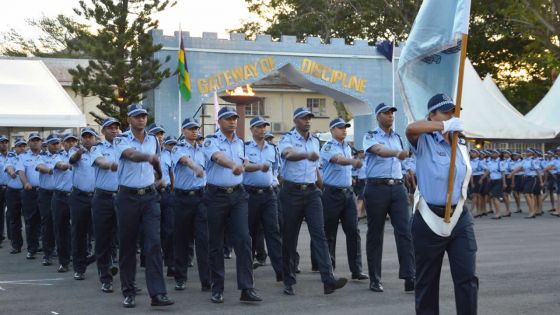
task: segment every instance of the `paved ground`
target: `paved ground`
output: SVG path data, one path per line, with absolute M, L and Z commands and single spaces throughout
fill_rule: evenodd
M 197 281 L 188 282 L 187 290 L 180 292 L 173 291 L 173 280 L 168 277 L 167 282 L 170 297 L 177 302 L 174 306 L 156 309 L 149 306 L 149 298 L 146 292 L 143 269 L 139 269 L 137 282 L 144 290 L 137 298 L 137 306 L 134 310 L 121 308 L 121 293 L 104 294 L 100 292 L 94 268 L 88 268 L 85 281 L 74 281 L 71 273 L 60 274 L 56 272 L 56 266 L 42 267 L 39 260 L 25 261 L 24 254 L 10 255 L 7 243 L 0 251 L 0 314 L 142 314 L 152 311 L 169 314 L 201 313 L 210 314 L 336 314 L 414 314 L 414 296 L 403 293 L 403 282 L 397 278 L 398 269 L 394 239 L 390 225 L 386 229 L 383 266 L 384 293 L 375 293 L 368 290 L 368 281 L 362 282 L 353 281 L 340 291 L 328 296 L 322 295 L 322 284 L 317 273 L 310 273 L 309 238 L 305 225 L 302 229 L 299 249 L 302 259 L 301 266 L 304 271 L 299 275 L 295 298 L 282 295 L 282 285 L 276 282 L 270 264 L 255 271 L 256 286 L 265 301 L 258 305 L 245 305 L 238 302 L 239 295 L 235 283 L 235 260 L 226 261 L 227 275 L 226 282 L 225 303 L 219 306 L 209 302 L 210 294 L 201 292 Z M 478 275 L 480 279 L 479 314 L 560 314 L 560 218 L 548 215 L 532 220 L 524 220 L 523 215 L 519 214 L 499 221 L 491 220 L 487 217 L 475 220 L 478 245 Z M 446 260 L 441 274 L 441 314 L 455 314 L 453 288 Z M 344 247 L 344 235 L 340 230 L 336 275 L 349 276 Z M 362 241 L 365 239 L 366 223 L 361 223 Z M 194 267 L 189 279 L 198 279 Z M 117 279 L 114 287 L 119 288 L 120 284 Z M 365 254 L 365 240 L 362 246 Z

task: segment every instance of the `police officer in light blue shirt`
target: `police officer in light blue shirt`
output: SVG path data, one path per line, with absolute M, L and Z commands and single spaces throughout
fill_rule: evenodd
M 175 290 L 185 290 L 186 286 L 190 244 L 195 244 L 198 272 L 202 291 L 206 292 L 211 289 L 211 284 L 208 253 L 208 231 L 206 207 L 202 201 L 203 190 L 206 184 L 205 167 L 205 160 L 202 147 L 197 142 L 200 123 L 196 118 L 186 118 L 182 123 L 182 135 L 184 139 L 173 148 L 171 156 L 174 178 L 174 242 Z
M 512 152 L 509 150 L 501 150 L 502 158 L 500 163 L 500 167 L 503 173 L 504 180 L 503 189 L 503 195 L 506 212 L 502 217 L 511 217 L 510 202 L 510 195 L 512 191 L 513 185 L 513 181 L 510 175 L 512 170 L 512 158 L 511 160 Z
M 521 153 L 516 151 L 517 152 L 512 152 L 512 159 L 510 165 L 510 175 L 507 176 L 507 178 L 511 178 L 512 182 L 513 196 L 516 204 L 517 210 L 513 213 L 522 213 L 521 206 L 520 208 L 521 198 L 520 194 L 523 192 L 523 182 L 524 172 L 521 170 L 513 175 L 513 170 L 518 169 L 523 162 L 522 158 Z
M 16 168 L 21 181 L 23 185 L 23 191 L 21 195 L 22 201 L 22 207 L 25 223 L 26 239 L 28 246 L 26 259 L 34 259 L 39 246 L 40 229 L 41 221 L 38 203 L 39 173 L 36 168 L 40 161 L 42 142 L 41 137 L 36 133 L 31 133 L 28 138 L 28 144 L 30 149 L 19 157 L 19 162 Z
M 53 176 L 55 183 L 55 189 L 52 200 L 52 207 L 54 230 L 58 259 L 59 263 L 58 272 L 62 273 L 68 271 L 69 267 L 71 251 L 71 228 L 70 215 L 69 198 L 72 188 L 72 167 L 69 163 L 69 150 L 78 144 L 78 138 L 72 134 L 65 134 L 62 139 L 63 150 L 61 150 L 54 156 L 55 164 L 52 177 Z
M 274 187 L 274 172 L 277 156 L 277 152 L 276 147 L 268 143 L 265 139 L 266 127 L 270 125 L 264 118 L 257 116 L 250 120 L 250 128 L 252 135 L 252 140 L 245 142 L 245 154 L 249 163 L 245 168 L 243 183 L 245 189 L 249 194 L 248 208 L 249 210 L 249 227 L 254 246 L 261 226 L 262 226 L 272 266 L 276 274 L 276 281 L 282 281 L 282 245 L 278 220 L 278 214 L 277 197 Z
M 358 215 L 355 196 L 352 187 L 352 168 L 358 169 L 362 167 L 362 160 L 358 158 L 353 158 L 351 147 L 345 140 L 350 124 L 340 118 L 336 118 L 329 123 L 332 139 L 322 146 L 320 155 L 322 164 L 323 186 L 322 202 L 323 206 L 324 224 L 325 233 L 328 243 L 331 261 L 333 268 L 337 265 L 335 253 L 338 227 L 340 221 L 346 237 L 346 243 L 348 262 L 353 279 L 360 280 L 368 280 L 368 276 L 362 272 L 361 240 L 358 225 Z
M 237 257 L 236 261 L 238 286 L 242 291 L 240 301 L 257 302 L 262 300 L 254 289 L 252 268 L 251 241 L 248 224 L 248 195 L 242 185 L 245 159 L 243 140 L 237 137 L 236 132 L 238 115 L 234 109 L 229 107 L 223 107 L 218 113 L 219 132 L 212 136 L 207 136 L 203 146 L 206 160 L 207 180 L 207 187 L 203 199 L 207 208 L 209 233 L 209 255 L 212 285 L 212 294 L 211 301 L 215 303 L 223 303 L 224 277 L 224 263 L 223 246 L 226 227 L 229 221 L 229 236 Z
M 381 282 L 381 266 L 382 260 L 384 227 L 387 215 L 389 214 L 395 233 L 396 244 L 399 258 L 399 278 L 405 280 L 405 292 L 412 292 L 414 288 L 415 273 L 411 234 L 409 225 L 411 213 L 408 203 L 408 196 L 403 179 L 401 162 L 409 156 L 409 152 L 404 149 L 401 137 L 393 129 L 395 107 L 382 103 L 375 108 L 375 114 L 379 127 L 372 131 L 367 132 L 364 137 L 363 146 L 366 153 L 365 161 L 367 179 L 364 193 L 368 227 L 366 244 L 369 274 L 370 278 L 370 290 L 382 293 L 384 289 Z
M 499 152 L 495 150 L 490 150 L 490 159 L 485 163 L 484 170 L 484 175 L 480 178 L 481 183 L 484 179 L 489 178 L 488 185 L 490 186 L 489 191 L 491 199 L 495 208 L 495 216 L 491 219 L 501 219 L 500 210 L 500 199 L 503 195 L 503 187 L 505 183 L 503 172 L 501 166 L 501 162 L 499 158 Z
M 40 173 L 39 178 L 39 186 L 38 203 L 41 219 L 41 239 L 44 256 L 43 257 L 43 266 L 50 266 L 52 263 L 51 258 L 55 245 L 55 241 L 52 208 L 52 199 L 54 190 L 56 186 L 55 178 L 52 176 L 56 162 L 56 156 L 60 150 L 60 140 L 56 134 L 51 134 L 46 138 L 47 150 L 41 154 L 41 160 L 36 167 Z
M 283 244 L 283 267 L 284 295 L 295 295 L 293 287 L 296 283 L 296 276 L 297 242 L 302 221 L 305 216 L 312 244 L 311 249 L 313 258 L 317 262 L 324 288 L 324 294 L 330 294 L 346 285 L 348 279 L 344 278 L 335 279 L 324 229 L 323 206 L 321 200 L 321 192 L 317 184 L 322 185 L 319 171 L 320 161 L 320 148 L 319 139 L 310 133 L 311 123 L 314 114 L 306 108 L 298 108 L 293 112 L 294 129 L 283 136 L 280 141 L 279 146 L 283 166 L 282 171 L 283 182 L 279 200 L 282 204 L 283 220 L 282 238 Z
M 71 215 L 72 255 L 74 274 L 74 280 L 84 280 L 88 261 L 88 235 L 92 222 L 92 198 L 94 193 L 95 183 L 95 169 L 93 166 L 93 162 L 97 148 L 96 144 L 97 134 L 92 128 L 87 127 L 81 130 L 81 144 L 70 149 L 69 154 L 69 162 L 73 167 L 72 188 L 72 192 L 69 198 L 69 202 Z
M 126 308 L 135 307 L 135 301 L 136 289 L 135 285 L 136 265 L 136 242 L 140 230 L 144 239 L 143 250 L 145 257 L 145 264 L 146 282 L 152 306 L 167 306 L 175 303 L 167 297 L 164 278 L 160 236 L 161 214 L 156 187 L 162 187 L 161 179 L 162 174 L 158 155 L 161 150 L 159 142 L 156 137 L 148 134 L 145 129 L 147 122 L 148 112 L 139 104 L 133 104 L 128 107 L 128 121 L 131 131 L 113 140 L 119 158 L 118 173 L 119 188 L 116 199 L 119 242 L 119 262 L 122 293 L 125 298 L 122 305 Z
M 429 207 L 423 215 L 418 209 L 414 214 L 411 227 L 414 245 L 416 268 L 415 301 L 417 314 L 439 314 L 439 283 L 443 258 L 446 252 L 449 259 L 455 290 L 456 309 L 459 314 L 477 314 L 478 280 L 476 273 L 476 255 L 477 247 L 473 225 L 473 218 L 465 205 L 462 209 L 455 209 L 461 195 L 467 172 L 468 157 L 463 158 L 460 147 L 465 145 L 465 140 L 461 140 L 456 152 L 455 175 L 451 194 L 452 211 L 461 211 L 458 220 L 448 236 L 437 234 L 434 230 L 438 223 L 445 224 L 443 221 L 448 183 L 448 174 L 450 166 L 452 132 L 463 132 L 462 121 L 452 116 L 456 106 L 448 95 L 438 93 L 428 101 L 428 120 L 415 122 L 407 126 L 406 135 L 413 148 L 416 158 L 418 185 L 419 193 Z M 427 211 L 433 212 L 433 216 Z
M 16 170 L 19 159 L 26 149 L 27 143 L 23 138 L 16 138 L 15 143 L 15 150 L 8 153 L 4 171 L 8 177 L 7 176 L 6 201 L 7 211 L 6 216 L 10 229 L 10 237 L 12 249 L 9 254 L 15 254 L 20 253 L 23 245 L 22 228 L 22 223 L 21 219 L 22 215 L 22 205 L 21 194 L 23 187 Z
M 118 188 L 118 178 L 117 174 L 119 158 L 114 144 L 114 140 L 118 135 L 120 131 L 120 122 L 114 118 L 110 117 L 103 120 L 101 125 L 101 129 L 104 139 L 93 152 L 90 162 L 95 171 L 95 191 L 92 200 L 92 219 L 95 238 L 95 251 L 99 280 L 101 283 L 101 291 L 105 293 L 109 293 L 113 292 L 113 277 L 119 271 L 113 261 L 116 249 L 117 221 L 115 207 L 115 199 Z
M 511 176 L 515 176 L 518 172 L 522 171 L 524 172 L 523 187 L 523 193 L 526 199 L 530 213 L 524 218 L 531 219 L 535 219 L 538 211 L 538 206 L 537 199 L 539 198 L 540 188 L 543 183 L 540 170 L 540 162 L 536 158 L 536 154 L 533 148 L 528 148 L 526 152 L 526 156 L 518 166 L 511 172 Z
M 5 135 L 0 135 L 0 249 L 2 246 L 1 244 L 5 238 L 4 235 L 4 229 L 5 223 L 7 228 L 7 238 L 11 240 L 10 235 L 9 221 L 5 215 L 4 210 L 6 206 L 6 201 L 5 197 L 7 186 L 8 176 L 5 171 L 5 168 L 7 161 L 9 141 Z

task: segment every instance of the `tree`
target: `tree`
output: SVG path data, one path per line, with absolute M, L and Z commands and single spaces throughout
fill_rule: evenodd
M 83 96 L 94 95 L 100 98 L 100 103 L 97 107 L 106 115 L 119 119 L 123 128 L 127 128 L 127 106 L 140 101 L 145 98 L 144 93 L 157 87 L 164 79 L 169 77 L 171 73 L 169 69 L 162 69 L 162 64 L 152 56 L 163 47 L 160 45 L 155 45 L 149 32 L 158 27 L 158 21 L 152 18 L 153 14 L 177 3 L 169 0 L 91 0 L 89 5 L 85 0 L 80 0 L 78 8 L 74 9 L 75 13 L 95 26 L 96 32 L 92 33 L 70 25 L 66 25 L 71 34 L 75 36 L 75 40 L 69 43 L 72 50 L 81 51 L 91 57 L 87 67 L 78 67 L 69 71 L 73 78 L 72 89 Z M 90 111 L 98 123 L 104 118 Z M 169 56 L 165 61 L 169 61 Z

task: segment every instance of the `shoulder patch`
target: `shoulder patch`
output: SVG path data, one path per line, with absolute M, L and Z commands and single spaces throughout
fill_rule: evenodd
M 324 147 L 324 151 L 328 152 L 331 148 L 331 144 L 326 144 Z
M 113 140 L 113 144 L 116 145 L 120 144 L 122 142 L 123 138 L 121 137 L 115 137 Z
M 204 143 L 204 147 L 209 147 L 211 143 L 211 140 L 207 139 Z
M 210 135 L 206 136 L 206 138 L 218 138 L 218 136 L 216 135 Z
M 178 148 L 177 146 L 176 146 L 172 148 L 171 152 L 173 153 L 177 152 Z

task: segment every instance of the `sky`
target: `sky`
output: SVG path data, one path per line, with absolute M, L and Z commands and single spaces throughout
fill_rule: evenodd
M 162 12 L 156 16 L 160 22 L 160 29 L 164 29 L 164 34 L 171 35 L 181 27 L 183 31 L 189 31 L 191 36 L 201 36 L 203 32 L 217 32 L 220 38 L 230 38 L 225 30 L 240 27 L 242 19 L 249 19 L 250 15 L 244 0 L 178 0 L 177 5 Z M 26 25 L 25 19 L 32 18 L 38 18 L 42 16 L 55 16 L 60 13 L 72 16 L 76 16 L 71 9 L 78 6 L 78 0 L 0 0 L 0 33 L 13 28 L 27 37 L 32 37 L 34 33 L 33 28 Z

